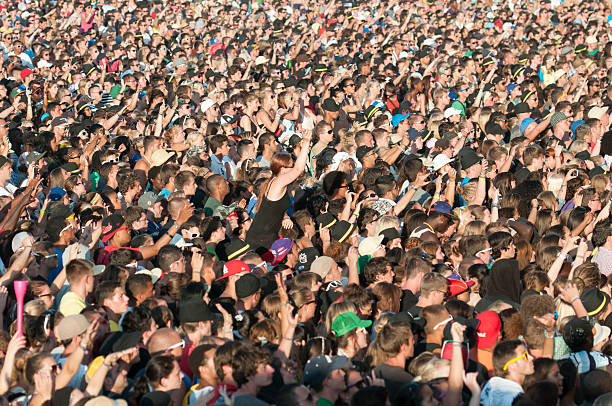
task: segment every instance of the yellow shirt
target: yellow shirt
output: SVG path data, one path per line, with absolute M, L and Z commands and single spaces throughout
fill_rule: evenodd
M 59 307 L 59 311 L 65 316 L 75 315 L 80 313 L 87 305 L 85 301 L 79 296 L 73 292 L 67 292 L 62 298 Z

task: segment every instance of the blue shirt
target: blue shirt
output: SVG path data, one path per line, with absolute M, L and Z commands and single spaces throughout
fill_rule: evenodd
M 225 166 L 222 161 L 218 159 L 215 155 L 211 155 L 210 158 L 211 164 L 210 168 L 214 173 L 222 176 L 227 179 L 226 176 Z

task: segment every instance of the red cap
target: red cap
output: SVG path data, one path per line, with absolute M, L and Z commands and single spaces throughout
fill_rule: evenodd
M 210 55 L 215 55 L 215 53 L 219 50 L 223 50 L 225 47 L 223 43 L 221 42 L 217 42 L 210 47 L 209 52 Z
M 449 285 L 448 283 L 448 288 L 449 296 L 452 297 L 468 291 L 469 287 L 473 286 L 475 283 L 474 281 L 470 281 L 466 282 L 461 280 L 452 279 L 448 279 Z
M 502 326 L 501 321 L 497 313 L 493 311 L 484 311 L 476 316 L 480 322 L 476 330 L 477 340 L 477 348 L 491 348 L 496 342 Z
M 21 71 L 20 76 L 23 82 L 23 79 L 24 81 L 26 77 L 33 73 L 34 73 L 33 70 L 26 68 Z
M 230 276 L 237 275 L 243 273 L 249 273 L 250 269 L 248 265 L 242 261 L 238 260 L 233 260 L 226 262 L 223 268 L 223 275 L 216 280 L 220 280 L 226 278 Z

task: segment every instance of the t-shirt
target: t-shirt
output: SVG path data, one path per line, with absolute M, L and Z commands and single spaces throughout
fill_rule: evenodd
M 383 363 L 375 368 L 374 372 L 377 378 L 384 379 L 386 388 L 388 389 L 389 394 L 389 398 L 392 402 L 399 391 L 404 384 L 412 382 L 414 378 L 413 376 L 402 368 L 395 366 L 388 365 Z
M 481 406 L 511 406 L 514 399 L 519 395 L 523 393 L 523 388 L 516 382 L 496 376 L 490 379 L 485 385 L 482 391 L 481 398 Z
M 252 395 L 248 394 L 249 395 L 241 395 L 234 397 L 233 402 L 233 406 L 269 406 L 270 404 L 263 401 L 259 399 Z
M 87 305 L 85 301 L 73 291 L 67 293 L 63 296 L 59 306 L 59 311 L 65 316 L 75 315 L 80 313 Z

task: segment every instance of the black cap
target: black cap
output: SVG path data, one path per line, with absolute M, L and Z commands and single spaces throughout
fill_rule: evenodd
M 66 222 L 65 218 L 57 217 L 51 217 L 47 222 L 46 226 L 45 231 L 49 237 L 50 241 L 54 242 L 59 240 L 60 233 L 66 226 Z
M 330 232 L 331 238 L 339 242 L 343 242 L 351 235 L 355 228 L 355 225 L 344 220 L 340 220 L 334 224 L 331 228 Z
M 10 162 L 10 160 L 6 157 L 2 155 L 0 155 L 0 168 L 4 166 L 6 164 Z
M 363 146 L 363 145 L 359 147 L 358 147 L 355 154 L 358 160 L 359 158 L 360 162 L 368 153 L 374 150 L 374 148 L 367 146 Z
M 207 304 L 203 300 L 199 299 L 195 299 L 180 304 L 179 309 L 179 321 L 182 323 L 192 322 L 209 321 L 215 319 L 212 313 L 209 309 Z
M 385 244 L 388 242 L 398 238 L 401 238 L 401 236 L 397 229 L 393 227 L 392 227 L 381 231 L 379 234 L 384 236 L 382 243 Z
M 329 228 L 334 225 L 337 221 L 337 219 L 330 213 L 323 213 L 316 217 L 317 229 L 320 225 L 324 228 Z
M 102 222 L 102 236 L 101 241 L 105 242 L 111 239 L 115 234 L 122 226 L 126 222 L 123 216 L 117 212 L 116 212 L 105 218 Z
M 80 168 L 76 163 L 72 162 L 67 162 L 61 166 L 62 169 L 70 174 L 77 174 L 81 172 Z
M 225 256 L 221 255 L 222 257 L 226 257 L 228 261 L 233 259 L 237 259 L 241 255 L 245 253 L 250 249 L 250 245 L 243 240 L 239 239 L 235 239 L 225 244 L 220 251 L 224 251 Z
M 139 345 L 142 340 L 142 332 L 131 332 L 127 333 L 122 333 L 112 346 L 112 352 L 118 352 L 130 349 L 135 347 Z
M 592 326 L 590 322 L 581 318 L 575 317 L 568 321 L 564 327 L 562 333 L 565 343 L 572 349 L 576 348 L 576 349 L 584 347 L 589 341 L 589 339 L 592 344 L 593 338 Z
M 256 293 L 260 288 L 260 281 L 255 275 L 251 274 L 246 274 L 236 281 L 235 285 L 236 293 L 237 297 L 241 299 L 248 297 Z
M 595 287 L 592 287 L 585 290 L 582 294 L 580 298 L 589 316 L 594 316 L 606 309 L 608 304 L 610 303 L 610 299 L 609 295 Z
M 331 112 L 337 112 L 339 111 L 339 107 L 335 101 L 331 98 L 326 98 L 328 99 L 325 99 L 322 105 L 323 110 Z
M 298 257 L 298 261 L 295 268 L 299 272 L 309 271 L 312 263 L 316 258 L 320 256 L 318 249 L 314 247 L 306 247 L 299 252 Z
M 470 148 L 464 148 L 459 152 L 459 156 L 462 170 L 466 170 L 476 164 L 482 160 L 482 158 L 476 154 L 476 152 Z
M 524 102 L 521 102 L 516 105 L 514 109 L 514 113 L 518 114 L 527 113 L 531 112 L 531 109 L 530 109 L 528 104 Z

